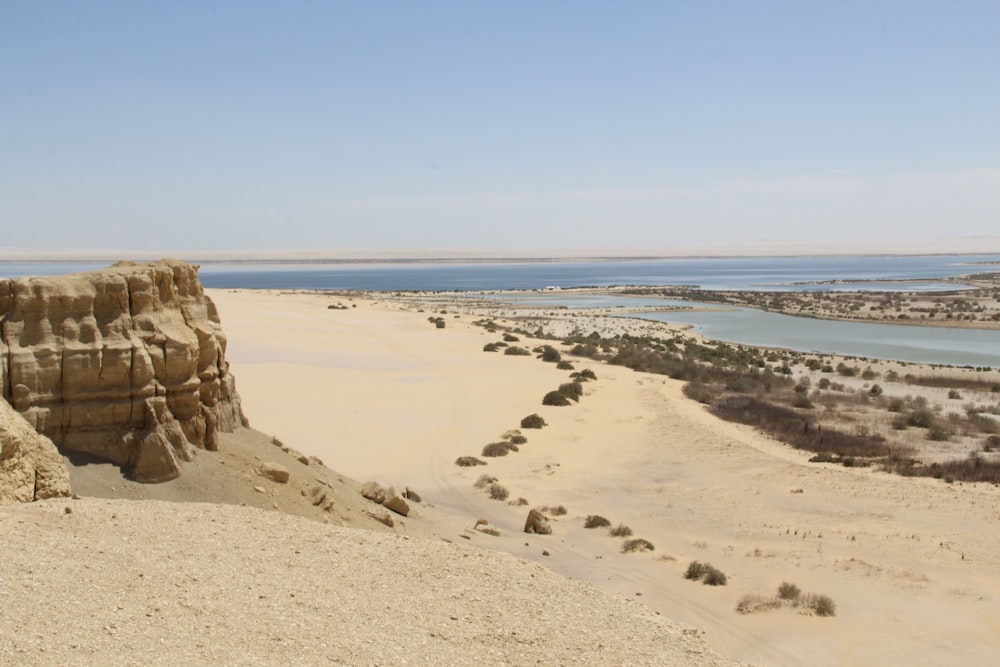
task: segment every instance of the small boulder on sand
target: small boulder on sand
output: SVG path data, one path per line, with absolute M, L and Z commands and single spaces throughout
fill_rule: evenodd
M 279 464 L 271 462 L 266 462 L 262 464 L 260 474 L 267 479 L 279 483 L 287 483 L 289 479 L 290 474 L 287 468 Z
M 528 514 L 524 528 L 524 532 L 535 534 L 551 534 L 552 530 L 548 520 L 545 516 L 535 509 L 531 509 Z
M 409 505 L 405 499 L 398 492 L 394 486 L 385 490 L 385 498 L 382 504 L 387 508 L 403 516 L 408 516 L 410 509 Z
M 381 504 L 386 500 L 386 490 L 381 485 L 374 481 L 368 481 L 362 485 L 361 493 L 364 497 L 374 502 Z

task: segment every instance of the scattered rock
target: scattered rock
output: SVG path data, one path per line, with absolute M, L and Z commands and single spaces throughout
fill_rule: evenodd
M 385 501 L 386 495 L 386 491 L 381 485 L 374 481 L 370 481 L 363 484 L 361 491 L 361 494 L 366 498 L 381 505 Z
M 528 514 L 524 528 L 524 532 L 534 534 L 551 534 L 552 529 L 547 518 L 535 509 L 531 509 Z
M 410 509 L 409 505 L 404 498 L 400 495 L 395 487 L 389 487 L 385 492 L 385 498 L 382 504 L 387 508 L 403 516 L 408 516 Z
M 389 527 L 393 527 L 395 522 L 390 513 L 384 510 L 374 510 L 368 511 L 368 515 L 377 521 Z
M 266 492 L 267 491 L 263 487 L 259 485 L 255 485 L 253 488 L 254 491 L 258 493 L 265 494 Z
M 261 467 L 261 475 L 270 480 L 279 483 L 287 483 L 289 479 L 290 474 L 287 468 L 279 464 L 271 462 L 265 462 Z
M 422 502 L 421 496 L 414 490 L 410 487 L 406 486 L 403 495 L 403 497 L 411 501 L 418 503 Z

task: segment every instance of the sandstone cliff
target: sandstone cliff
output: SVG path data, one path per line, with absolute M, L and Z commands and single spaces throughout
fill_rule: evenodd
M 40 433 L 50 438 L 64 453 L 81 452 L 121 465 L 135 480 L 151 482 L 165 481 L 180 475 L 180 462 L 192 458 L 191 446 L 215 450 L 217 430 L 228 432 L 246 423 L 225 356 L 226 343 L 215 306 L 204 293 L 194 266 L 172 260 L 143 264 L 123 262 L 103 270 L 63 276 L 0 280 L 0 395 Z
M 17 503 L 71 495 L 69 478 L 65 463 L 51 440 L 35 432 L 27 422 L 4 401 L 0 401 L 0 506 Z

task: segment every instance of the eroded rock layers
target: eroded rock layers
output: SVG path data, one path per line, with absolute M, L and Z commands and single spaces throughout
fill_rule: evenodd
M 215 450 L 217 431 L 229 432 L 246 423 L 225 356 L 226 341 L 215 306 L 204 293 L 195 266 L 175 261 L 162 261 L 146 264 L 123 262 L 98 271 L 60 276 L 0 280 L 0 393 L 39 433 L 49 437 L 63 452 L 79 452 L 117 463 L 134 479 L 149 482 L 167 481 L 180 474 L 181 461 L 190 460 L 193 447 Z

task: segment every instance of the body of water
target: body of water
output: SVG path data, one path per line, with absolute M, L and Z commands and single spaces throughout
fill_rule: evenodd
M 986 265 L 981 262 L 1000 263 L 1000 256 L 881 256 L 697 258 L 587 262 L 429 263 L 203 263 L 199 274 L 206 287 L 262 289 L 311 289 L 393 291 L 411 290 L 432 291 L 474 291 L 622 285 L 690 285 L 713 290 L 774 290 L 783 289 L 838 290 L 854 289 L 881 290 L 914 290 L 955 289 L 954 285 L 939 283 L 873 283 L 869 281 L 925 280 L 1000 269 L 1000 264 Z M 0 276 L 47 275 L 97 268 L 104 265 L 93 263 L 0 263 Z M 815 284 L 835 280 L 840 284 Z
M 931 279 L 1000 270 L 1000 256 L 915 256 L 695 258 L 636 261 L 476 263 L 355 263 L 203 263 L 199 273 L 204 285 L 212 288 L 401 291 L 458 291 L 537 290 L 553 287 L 632 285 L 689 285 L 715 290 L 776 290 L 780 289 L 929 291 L 956 288 Z M 685 311 L 637 314 L 642 318 L 689 324 L 708 338 L 742 344 L 951 365 L 1000 366 L 1000 332 L 995 331 L 840 322 L 794 317 L 744 308 L 719 312 Z M 519 297 L 524 300 L 573 308 L 592 307 L 618 307 L 624 310 L 665 302 L 635 297 L 564 295 L 555 292 Z M 107 264 L 75 263 L 0 262 L 0 276 L 49 275 L 99 268 Z M 923 280 L 917 283 L 879 282 Z
M 751 308 L 731 307 L 721 310 L 719 304 L 633 296 L 575 294 L 560 295 L 558 291 L 540 294 L 496 295 L 497 299 L 510 303 L 536 307 L 595 308 L 612 308 L 620 311 L 620 316 L 687 325 L 707 338 L 745 345 L 784 348 L 802 352 L 818 352 L 903 361 L 962 366 L 979 366 L 1000 367 L 1000 331 L 990 330 L 851 322 L 791 316 Z M 670 312 L 634 312 L 630 310 L 656 306 L 681 308 Z

